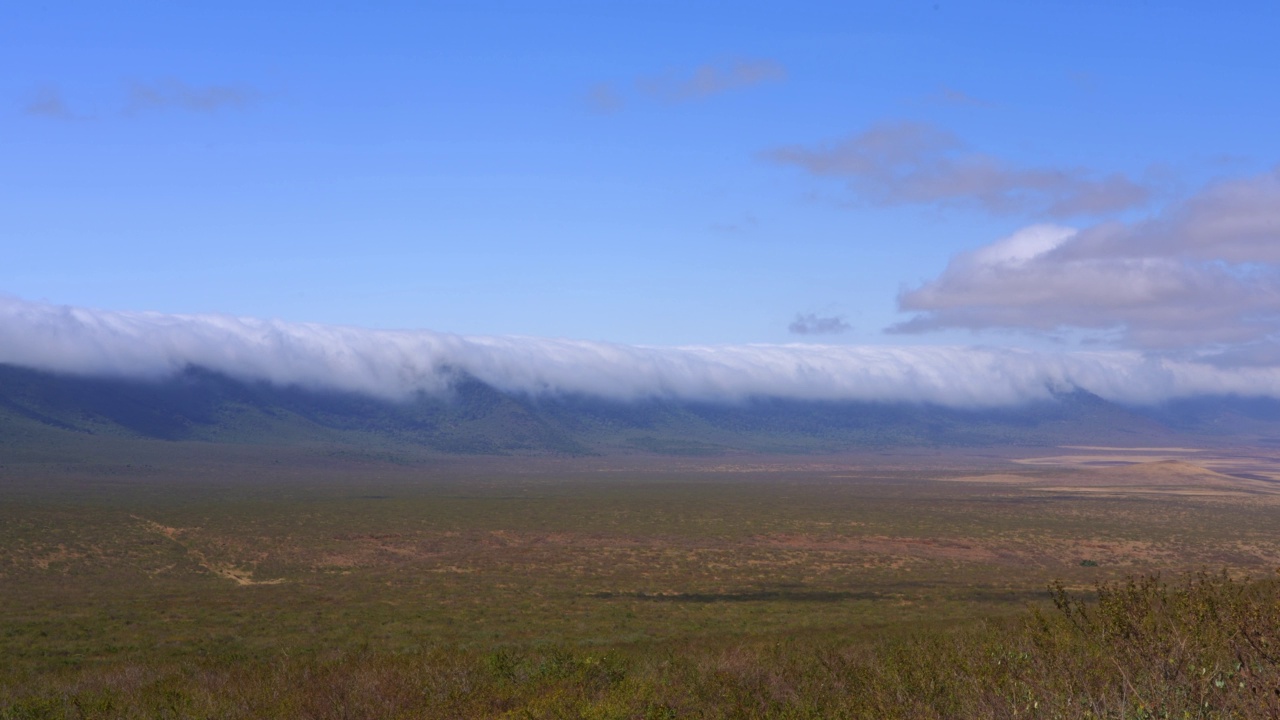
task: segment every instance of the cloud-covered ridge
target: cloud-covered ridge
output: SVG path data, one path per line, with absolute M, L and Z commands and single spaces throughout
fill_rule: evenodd
M 863 347 L 820 345 L 762 345 L 651 347 L 543 338 L 466 336 L 428 331 L 388 331 L 210 315 L 170 315 L 147 312 L 116 312 L 44 304 L 0 297 L 0 363 L 71 373 L 159 378 L 195 365 L 243 379 L 367 393 L 394 399 L 418 392 L 445 394 L 457 370 L 506 391 L 534 394 L 577 393 L 619 400 L 647 398 L 734 401 L 755 397 L 925 402 L 957 407 L 991 407 L 1049 398 L 1053 392 L 1081 388 L 1120 402 L 1149 403 L 1179 396 L 1228 393 L 1280 397 L 1280 370 L 1270 366 L 1227 369 L 1207 364 L 1146 358 L 1133 352 L 1088 352 L 1053 354 L 1006 349 L 951 347 Z

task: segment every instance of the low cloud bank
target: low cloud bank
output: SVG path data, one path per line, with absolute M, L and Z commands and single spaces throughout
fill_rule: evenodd
M 1147 357 L 1135 352 L 1077 352 L 1056 354 L 994 348 L 765 345 L 653 347 L 541 338 L 465 336 L 427 331 L 388 331 L 210 315 L 172 315 L 144 312 L 115 312 L 53 305 L 0 297 L 0 363 L 78 374 L 160 378 L 194 365 L 248 380 L 367 393 L 388 398 L 406 397 L 416 392 L 445 393 L 457 370 L 504 390 L 531 394 L 576 393 L 613 399 L 672 398 L 711 401 L 735 401 L 755 397 L 927 402 L 956 407 L 992 407 L 1048 398 L 1055 392 L 1081 388 L 1121 403 L 1152 403 L 1184 395 L 1225 394 L 1280 397 L 1280 368 L 1259 366 L 1227 368 L 1210 364 Z

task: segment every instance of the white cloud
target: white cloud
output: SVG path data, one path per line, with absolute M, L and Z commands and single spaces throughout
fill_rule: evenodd
M 764 396 L 803 399 L 927 402 L 959 407 L 990 407 L 1048 398 L 1056 391 L 1082 388 L 1119 402 L 1142 403 L 1209 392 L 1280 397 L 1280 369 L 1268 366 L 1234 368 L 1148 357 L 1123 351 L 1051 354 L 1009 349 L 950 347 L 860 347 L 805 344 L 655 347 L 524 337 L 483 337 L 424 331 L 388 331 L 210 315 L 172 315 L 144 312 L 117 312 L 58 306 L 0 297 L 0 362 L 67 373 L 159 377 L 196 365 L 244 379 L 403 397 L 415 392 L 446 393 L 452 370 L 462 370 L 503 390 L 533 394 L 578 393 L 623 400 L 652 397 L 728 401 Z
M 1270 173 L 1218 184 L 1148 220 L 1130 224 L 1110 222 L 1079 230 L 1056 226 L 1034 226 L 979 249 L 955 256 L 940 277 L 899 295 L 900 309 L 920 314 L 889 329 L 893 332 L 920 332 L 948 328 L 1048 331 L 1069 328 L 1118 332 L 1122 342 L 1134 348 L 1238 352 L 1240 344 L 1268 342 L 1280 331 L 1280 174 Z
M 967 259 L 975 266 L 995 266 L 1000 265 L 1019 266 L 1056 248 L 1077 233 L 1073 228 L 1051 225 L 1034 225 L 1018 231 L 1008 237 L 974 251 Z

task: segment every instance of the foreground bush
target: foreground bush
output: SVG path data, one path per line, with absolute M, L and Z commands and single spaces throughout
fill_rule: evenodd
M 1096 599 L 1085 601 L 1058 585 L 1050 588 L 1053 607 L 1032 608 L 1021 621 L 867 644 L 831 638 L 819 643 L 757 639 L 731 644 L 595 651 L 537 650 L 482 653 L 453 650 L 400 654 L 355 651 L 279 659 L 271 663 L 214 662 L 158 668 L 142 664 L 71 672 L 59 677 L 12 679 L 0 687 L 0 718 L 263 718 L 460 718 L 483 717 L 538 718 L 958 718 L 1280 718 L 1280 594 L 1274 581 L 1237 581 L 1225 575 L 1195 575 L 1172 584 L 1153 576 L 1097 587 Z

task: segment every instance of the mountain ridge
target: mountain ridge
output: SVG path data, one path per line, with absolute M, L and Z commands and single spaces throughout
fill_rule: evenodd
M 1048 446 L 1072 443 L 1169 443 L 1192 439 L 1216 444 L 1251 439 L 1266 443 L 1280 438 L 1280 401 L 1236 398 L 1197 398 L 1149 408 L 1124 407 L 1082 390 L 1054 394 L 1052 398 L 1011 407 L 960 409 L 928 404 L 755 398 L 733 403 L 663 399 L 616 401 L 580 395 L 530 396 L 502 391 L 465 374 L 457 374 L 446 397 L 419 395 L 400 402 L 354 393 L 240 380 L 196 366 L 154 380 L 66 375 L 0 363 L 0 436 L 17 443 L 24 432 L 70 439 L 78 435 L 117 436 L 166 441 L 283 444 L 326 442 L 412 446 L 440 453 L 489 455 L 651 453 L 663 455 L 712 455 L 743 452 L 824 453 L 859 448 L 914 446 Z

